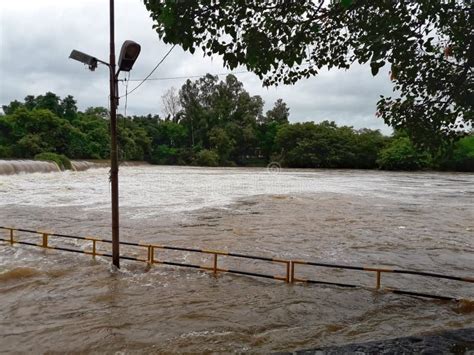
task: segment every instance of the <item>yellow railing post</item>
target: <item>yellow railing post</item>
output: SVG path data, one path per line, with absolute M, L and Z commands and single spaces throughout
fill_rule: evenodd
M 295 270 L 295 263 L 294 261 L 290 261 L 291 265 L 290 270 L 291 268 L 291 277 L 290 279 L 293 284 L 295 278 L 295 276 L 294 278 Z
M 44 248 L 48 248 L 48 233 L 42 233 L 42 247 Z
M 380 289 L 381 283 L 381 272 L 382 271 L 378 270 L 376 272 L 376 288 L 377 290 Z
M 291 268 L 290 263 L 288 260 L 286 263 L 286 283 L 290 283 L 291 278 L 290 273 Z
M 147 263 L 150 265 L 154 263 L 154 247 L 150 244 L 151 245 L 147 245 Z
M 10 242 L 12 246 L 14 243 L 14 229 L 10 229 Z
M 216 277 L 217 274 L 217 262 L 218 254 L 216 253 L 214 253 L 213 269 L 213 272 Z
M 92 254 L 94 260 L 96 256 L 96 240 L 94 239 L 92 239 Z

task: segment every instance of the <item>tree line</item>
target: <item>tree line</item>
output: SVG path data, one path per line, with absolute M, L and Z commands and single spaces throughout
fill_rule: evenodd
M 216 166 L 264 166 L 274 161 L 285 167 L 302 168 L 337 168 L 411 170 L 429 169 L 474 171 L 474 137 L 472 133 L 455 142 L 450 141 L 434 152 L 418 148 L 403 131 L 397 131 L 389 137 L 376 130 L 339 126 L 330 121 L 295 123 L 289 123 L 289 108 L 282 99 L 277 100 L 272 108 L 264 113 L 264 102 L 261 97 L 249 94 L 234 75 L 228 75 L 223 81 L 209 74 L 195 81 L 187 80 L 178 92 L 172 88 L 162 98 L 165 114 L 127 117 L 119 115 L 118 128 L 119 156 L 121 160 L 143 160 L 154 164 Z M 22 102 L 15 100 L 3 106 L 3 114 L 0 118 L 0 158 L 30 159 L 43 153 L 53 153 L 66 156 L 72 159 L 108 159 L 110 146 L 108 109 L 100 107 L 90 107 L 83 112 L 78 110 L 76 100 L 71 96 L 61 97 L 49 91 L 44 95 L 26 97 Z

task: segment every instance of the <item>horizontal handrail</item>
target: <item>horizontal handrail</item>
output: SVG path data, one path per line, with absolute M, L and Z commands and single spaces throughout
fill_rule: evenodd
M 244 254 L 225 251 L 171 246 L 165 245 L 130 242 L 123 241 L 119 244 L 130 246 L 147 248 L 148 253 L 147 258 L 143 258 L 121 255 L 121 259 L 174 266 L 196 268 L 214 272 L 214 276 L 219 272 L 223 272 L 279 280 L 289 283 L 301 282 L 306 283 L 355 288 L 363 286 L 353 284 L 297 278 L 295 274 L 297 265 L 307 265 L 320 267 L 375 272 L 376 276 L 376 290 L 381 289 L 381 273 L 391 273 L 406 274 L 473 283 L 474 277 L 462 277 L 422 271 L 397 269 L 383 267 L 359 266 L 314 262 L 302 260 L 289 260 Z M 10 239 L 0 238 L 0 240 L 12 244 L 20 244 L 64 251 L 91 255 L 95 258 L 97 256 L 112 257 L 111 254 L 97 252 L 97 242 L 112 244 L 111 240 L 92 237 L 85 237 L 19 228 L 0 226 L 0 229 L 10 231 Z M 239 270 L 218 268 L 218 256 L 234 257 L 286 264 L 286 276 L 278 276 Z M 155 249 L 193 252 L 213 255 L 213 265 L 209 266 L 175 262 L 155 259 Z M 92 251 L 88 251 L 48 245 L 48 237 L 54 237 L 74 239 L 92 242 Z M 387 288 L 382 291 L 399 294 L 431 298 L 443 300 L 452 300 L 459 301 L 459 298 Z M 42 239 L 40 244 L 15 240 L 14 231 L 41 235 Z
M 412 270 L 392 269 L 390 268 L 378 267 L 356 266 L 315 262 L 312 262 L 300 260 L 292 260 L 293 265 L 294 264 L 309 265 L 322 267 L 343 269 L 354 270 L 367 271 L 392 273 L 407 274 L 438 278 L 440 278 L 458 281 L 470 282 L 474 282 L 474 278 L 466 277 L 461 277 L 455 276 L 436 273 Z
M 200 252 L 198 253 L 214 254 L 259 260 L 265 261 L 282 262 L 287 262 L 285 260 L 274 258 L 244 254 L 222 251 L 216 251 L 204 249 L 170 246 L 165 245 L 151 244 L 156 248 L 179 251 Z M 46 233 L 50 236 L 73 239 L 84 240 L 90 240 L 94 237 L 85 237 L 61 234 L 51 232 L 8 227 L 0 226 L 0 229 L 7 230 L 11 230 L 21 232 L 31 233 L 38 234 L 42 234 Z M 141 247 L 151 245 L 148 244 L 133 242 L 120 241 L 119 244 L 122 245 Z M 105 243 L 112 243 L 112 240 L 103 239 L 97 238 L 93 238 L 97 241 Z
M 119 244 L 124 245 L 138 247 L 146 247 L 148 251 L 147 259 L 121 255 L 121 259 L 146 262 L 150 264 L 161 264 L 175 266 L 183 266 L 208 270 L 212 270 L 216 274 L 219 272 L 223 272 L 253 276 L 284 281 L 290 283 L 290 261 L 281 259 L 272 258 L 222 251 L 192 248 L 170 246 L 166 245 L 151 244 L 131 242 L 122 242 Z M 94 256 L 100 256 L 111 257 L 111 255 L 97 252 L 96 247 L 97 242 L 108 243 L 112 243 L 112 240 L 103 239 L 92 237 L 85 237 L 62 234 L 52 232 L 0 226 L 1 229 L 10 231 L 10 240 L 0 238 L 0 241 L 10 242 L 10 244 L 22 244 L 66 251 L 73 251 L 77 253 L 88 254 Z M 286 268 L 286 276 L 280 276 L 229 269 L 218 268 L 217 261 L 218 255 L 232 257 L 243 258 L 285 264 Z M 183 251 L 210 254 L 214 255 L 214 260 L 213 267 L 167 261 L 161 261 L 155 260 L 154 249 L 159 249 L 177 251 Z M 56 237 L 81 240 L 86 241 L 92 241 L 92 252 L 65 248 L 48 245 L 48 237 Z M 43 239 L 41 244 L 25 242 L 15 241 L 12 235 L 14 231 L 41 235 Z

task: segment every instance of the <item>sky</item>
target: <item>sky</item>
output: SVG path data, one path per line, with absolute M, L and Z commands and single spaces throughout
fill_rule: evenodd
M 108 72 L 105 66 L 99 66 L 93 73 L 80 63 L 68 58 L 72 49 L 76 49 L 108 62 L 109 40 L 109 2 L 105 0 L 0 0 L 0 106 L 16 99 L 22 101 L 26 95 L 39 95 L 51 91 L 62 97 L 72 95 L 78 102 L 79 110 L 92 106 L 108 107 Z M 369 66 L 356 65 L 347 70 L 321 70 L 317 76 L 302 80 L 294 85 L 282 85 L 275 87 L 264 87 L 258 77 L 251 73 L 235 74 L 251 95 L 260 95 L 265 102 L 265 111 L 271 108 L 278 98 L 282 98 L 290 109 L 290 121 L 295 122 L 331 120 L 340 125 L 349 125 L 355 128 L 379 129 L 387 135 L 392 131 L 375 114 L 377 102 L 381 94 L 392 95 L 392 88 L 387 69 L 381 71 L 378 76 L 372 77 Z M 130 79 L 143 79 L 172 47 L 163 43 L 152 28 L 153 22 L 141 0 L 115 0 L 116 48 L 117 55 L 124 40 L 133 40 L 141 44 L 141 53 L 130 74 Z M 198 50 L 192 55 L 177 45 L 151 78 L 164 78 L 223 73 L 229 72 L 220 57 L 206 57 Z M 147 81 L 127 98 L 127 115 L 163 114 L 162 96 L 170 87 L 180 88 L 187 79 Z M 125 103 L 122 98 L 118 112 L 124 114 Z M 125 94 L 125 87 L 123 83 L 119 85 L 120 95 Z M 130 81 L 129 91 L 138 83 Z M 246 71 L 243 67 L 238 67 L 235 72 Z

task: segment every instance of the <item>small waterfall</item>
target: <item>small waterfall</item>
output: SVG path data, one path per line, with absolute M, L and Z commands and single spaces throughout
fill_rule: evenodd
M 0 175 L 9 175 L 25 173 L 35 173 L 37 172 L 44 173 L 62 171 L 55 162 L 46 161 L 24 160 L 0 160 Z M 84 171 L 91 168 L 95 168 L 106 167 L 107 163 L 94 162 L 86 161 L 71 161 L 72 166 L 74 171 Z
M 31 173 L 40 172 L 44 173 L 49 172 L 54 172 L 61 171 L 57 164 L 53 162 L 46 161 L 24 160 L 0 160 L 0 175 L 10 175 L 24 173 Z
M 85 161 L 71 161 L 72 166 L 74 171 L 84 171 L 90 169 L 90 168 L 99 167 L 99 164 L 93 162 Z

